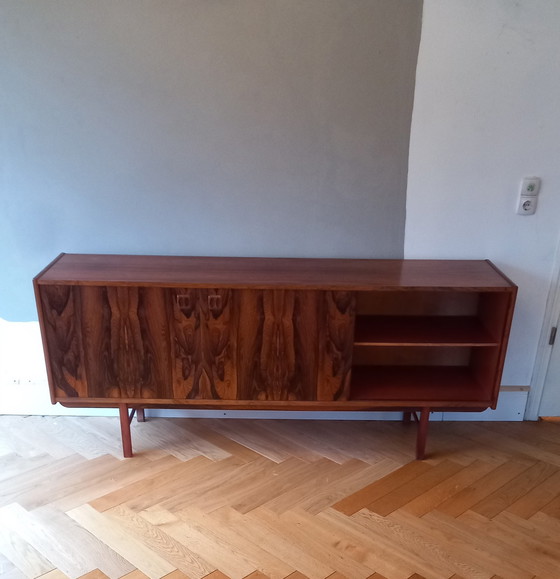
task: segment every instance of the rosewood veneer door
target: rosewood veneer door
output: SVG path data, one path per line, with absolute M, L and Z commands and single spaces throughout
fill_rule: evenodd
M 235 292 L 228 289 L 175 289 L 168 292 L 172 313 L 170 326 L 172 345 L 172 355 L 173 391 L 175 399 L 231 400 L 235 400 L 237 392 L 237 380 L 234 363 L 236 349 Z
M 239 290 L 238 349 L 237 360 L 238 382 L 238 398 L 247 400 L 268 401 L 294 401 L 331 400 L 344 397 L 351 365 L 353 315 L 352 297 L 347 296 L 347 303 L 340 294 L 338 305 L 331 292 L 308 290 Z
M 351 375 L 356 304 L 356 296 L 354 292 L 338 291 L 317 292 L 321 295 L 321 311 L 318 329 L 319 359 L 319 370 L 317 388 L 317 400 L 330 401 L 344 400 L 349 399 Z
M 168 399 L 172 397 L 170 369 L 170 349 L 165 289 L 155 287 L 114 287 L 82 286 L 80 290 L 83 339 L 89 396 L 95 398 L 130 399 Z
M 82 340 L 80 305 L 80 294 L 77 287 L 68 285 L 39 285 L 40 305 L 42 309 L 45 345 L 48 349 L 48 362 L 50 367 L 52 395 L 53 401 L 62 399 L 87 397 L 88 390 L 84 364 L 84 350 Z

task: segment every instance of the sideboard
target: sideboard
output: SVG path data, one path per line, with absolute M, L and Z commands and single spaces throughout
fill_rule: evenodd
M 62 254 L 33 279 L 52 401 L 68 407 L 115 407 L 119 408 L 124 457 L 132 456 L 130 422 L 136 410 L 141 418 L 145 408 L 353 411 L 402 410 L 404 422 L 414 417 L 418 423 L 416 456 L 423 459 L 430 411 L 481 410 L 496 407 L 517 287 L 488 260 L 390 260 L 250 258 Z

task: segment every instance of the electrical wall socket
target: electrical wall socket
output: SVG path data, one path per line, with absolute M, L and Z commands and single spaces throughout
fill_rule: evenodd
M 535 213 L 537 204 L 537 196 L 520 196 L 518 202 L 517 213 L 521 215 L 531 215 Z
M 517 214 L 522 215 L 532 215 L 536 212 L 538 193 L 539 193 L 541 181 L 539 177 L 527 177 L 522 180 L 517 206 Z

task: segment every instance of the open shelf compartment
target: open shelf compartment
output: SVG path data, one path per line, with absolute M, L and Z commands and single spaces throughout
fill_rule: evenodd
M 470 367 L 460 366 L 358 366 L 353 368 L 350 395 L 350 400 L 372 400 L 389 403 L 393 401 L 396 405 L 402 406 L 407 404 L 424 403 L 431 405 L 440 405 L 444 403 L 448 406 L 455 404 L 466 405 L 470 403 L 477 403 L 479 407 L 482 400 L 490 401 L 491 391 L 487 388 L 483 387 L 475 377 Z
M 356 320 L 354 343 L 358 345 L 372 345 L 377 346 L 390 345 L 416 346 L 493 346 L 498 345 L 497 341 L 480 322 L 478 318 L 471 316 L 390 316 L 377 315 L 373 316 L 358 316 Z

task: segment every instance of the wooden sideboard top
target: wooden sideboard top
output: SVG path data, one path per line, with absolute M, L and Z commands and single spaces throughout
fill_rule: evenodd
M 514 288 L 517 287 L 488 260 L 394 260 L 364 259 L 203 257 L 78 254 L 63 253 L 34 278 L 37 284 L 108 285 L 134 285 L 176 287 L 243 288 L 279 289 L 286 288 L 330 289 L 345 290 L 421 289 L 464 290 L 469 291 Z

